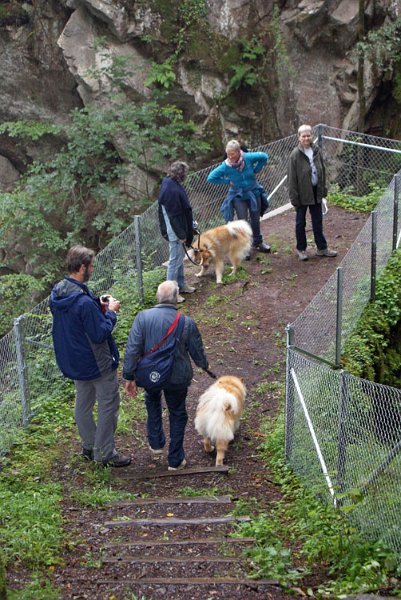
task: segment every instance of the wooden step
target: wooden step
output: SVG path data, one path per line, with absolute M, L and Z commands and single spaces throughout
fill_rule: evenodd
M 140 506 L 158 504 L 212 504 L 229 504 L 233 502 L 231 496 L 184 496 L 182 497 L 174 497 L 152 498 L 140 498 L 132 500 L 123 500 L 114 502 L 107 505 L 108 508 L 119 507 Z
M 113 479 L 132 480 L 154 479 L 168 477 L 184 476 L 198 474 L 218 473 L 227 474 L 229 471 L 229 467 L 225 465 L 220 466 L 214 466 L 208 467 L 198 466 L 188 467 L 174 471 L 168 471 L 166 466 L 163 471 L 157 471 L 138 473 L 130 473 L 129 468 L 123 473 L 113 473 Z
M 113 585 L 120 584 L 125 586 L 130 585 L 187 585 L 217 585 L 221 584 L 228 585 L 243 585 L 255 589 L 262 585 L 280 585 L 277 579 L 266 580 L 262 579 L 256 580 L 249 579 L 228 577 L 216 577 L 182 578 L 157 578 L 159 577 L 152 578 L 143 577 L 136 579 L 130 579 L 126 578 L 118 580 L 114 579 L 101 579 L 96 582 L 97 586 L 104 585 Z
M 222 524 L 240 522 L 245 522 L 250 521 L 250 517 L 246 516 L 241 517 L 224 517 L 202 518 L 191 518 L 187 519 L 171 518 L 141 519 L 120 520 L 112 521 L 108 521 L 104 523 L 104 527 L 154 526 L 169 527 L 182 525 L 186 526 L 199 525 Z
M 189 540 L 154 540 L 156 541 L 148 540 L 134 540 L 127 542 L 111 542 L 104 545 L 103 549 L 119 548 L 120 547 L 125 548 L 133 546 L 143 547 L 156 546 L 170 546 L 183 545 L 187 546 L 192 545 L 213 545 L 236 544 L 254 544 L 257 540 L 254 538 L 230 538 L 222 537 L 220 538 L 197 538 Z

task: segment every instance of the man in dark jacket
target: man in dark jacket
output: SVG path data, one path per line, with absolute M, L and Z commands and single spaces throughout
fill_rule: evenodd
M 175 358 L 169 382 L 163 389 L 145 390 L 145 401 L 148 415 L 147 422 L 147 433 L 149 448 L 154 457 L 161 455 L 166 441 L 162 421 L 161 395 L 163 390 L 169 412 L 170 438 L 168 457 L 169 470 L 181 469 L 186 466 L 185 454 L 183 444 L 186 424 L 188 419 L 186 408 L 186 396 L 192 379 L 193 373 L 190 356 L 196 365 L 204 370 L 208 369 L 208 362 L 204 349 L 200 333 L 194 321 L 188 316 L 182 317 L 185 321 L 183 332 L 175 351 Z M 137 314 L 130 332 L 124 358 L 123 371 L 123 376 L 126 381 L 126 392 L 135 398 L 137 391 L 135 376 L 136 366 L 143 355 L 161 341 L 177 316 L 177 301 L 179 290 L 176 281 L 166 281 L 159 285 L 157 292 L 157 298 L 158 304 L 153 308 L 144 310 Z
M 52 334 L 57 363 L 63 374 L 74 381 L 76 390 L 75 418 L 82 443 L 82 453 L 85 459 L 94 461 L 105 466 L 122 467 L 130 464 L 131 459 L 117 452 L 115 448 L 114 437 L 117 422 L 120 400 L 117 370 L 119 359 L 118 349 L 112 336 L 112 332 L 117 320 L 116 312 L 120 309 L 120 302 L 108 295 L 104 302 L 90 292 L 86 284 L 93 270 L 94 252 L 82 246 L 73 246 L 67 254 L 67 276 L 52 289 L 50 307 L 53 317 Z M 92 414 L 97 399 L 98 406 L 97 425 Z
M 178 284 L 180 293 L 193 293 L 196 289 L 186 284 L 184 276 L 184 244 L 190 246 L 193 239 L 193 216 L 191 206 L 183 184 L 189 168 L 187 164 L 181 161 L 176 161 L 170 165 L 168 176 L 163 179 L 158 200 L 158 208 L 160 229 L 163 237 L 169 242 L 169 258 L 167 272 L 167 280 L 175 280 Z M 186 299 L 179 294 L 177 302 L 182 302 Z
M 288 164 L 287 181 L 291 204 L 296 208 L 296 248 L 299 260 L 304 261 L 308 259 L 306 251 L 307 246 L 306 229 L 306 215 L 308 207 L 311 215 L 313 232 L 317 250 L 316 255 L 322 257 L 335 257 L 337 252 L 328 248 L 323 232 L 322 200 L 327 194 L 325 167 L 320 148 L 312 143 L 312 129 L 310 125 L 302 125 L 298 130 L 298 145 L 291 153 Z

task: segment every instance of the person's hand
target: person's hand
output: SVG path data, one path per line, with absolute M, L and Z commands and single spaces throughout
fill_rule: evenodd
M 108 305 L 108 309 L 114 312 L 118 312 L 121 306 L 121 303 L 117 300 L 111 296 L 110 295 Z
M 136 397 L 137 393 L 137 386 L 135 381 L 133 380 L 127 380 L 125 384 L 125 390 L 128 395 L 134 398 Z

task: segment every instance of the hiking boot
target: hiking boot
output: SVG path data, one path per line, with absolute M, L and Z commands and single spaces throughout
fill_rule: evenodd
M 82 457 L 87 461 L 92 461 L 94 460 L 94 456 L 93 449 L 84 448 L 83 446 L 82 451 Z
M 104 467 L 115 467 L 113 468 L 125 467 L 131 464 L 131 458 L 122 454 L 117 454 L 113 456 L 108 460 L 102 461 L 101 463 L 97 463 Z
M 271 246 L 263 242 L 262 242 L 256 246 L 256 249 L 261 252 L 264 253 L 270 253 L 271 251 Z
M 177 303 L 181 303 L 185 302 L 185 298 L 179 294 L 177 298 Z
M 329 249 L 331 248 L 325 248 L 327 249 L 318 250 L 316 251 L 316 255 L 322 257 L 333 257 L 337 256 L 337 251 L 333 250 Z
M 300 261 L 304 261 L 308 260 L 308 256 L 306 252 L 307 251 L 303 251 L 297 250 L 297 254 Z
M 188 293 L 188 294 L 192 293 L 196 291 L 196 288 L 194 287 L 188 286 L 190 285 L 185 285 L 184 287 L 179 290 L 181 294 L 184 293 Z
M 181 470 L 181 469 L 185 468 L 185 467 L 187 463 L 185 459 L 183 459 L 183 461 L 176 467 L 168 466 L 168 470 L 171 471 Z

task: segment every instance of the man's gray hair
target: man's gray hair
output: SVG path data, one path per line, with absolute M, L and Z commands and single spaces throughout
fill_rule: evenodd
M 303 133 L 307 131 L 310 131 L 312 134 L 312 127 L 310 125 L 304 124 L 300 126 L 298 130 L 298 136 L 299 136 Z
M 174 161 L 170 166 L 168 170 L 168 174 L 172 179 L 181 183 L 185 180 L 187 174 L 189 169 L 189 165 L 182 161 Z
M 241 150 L 241 146 L 239 142 L 236 140 L 230 140 L 226 145 L 226 149 L 225 147 L 226 153 L 230 150 L 239 151 Z
M 179 296 L 179 290 L 178 283 L 173 280 L 167 280 L 159 285 L 157 289 L 156 297 L 159 304 L 177 304 L 178 294 Z

